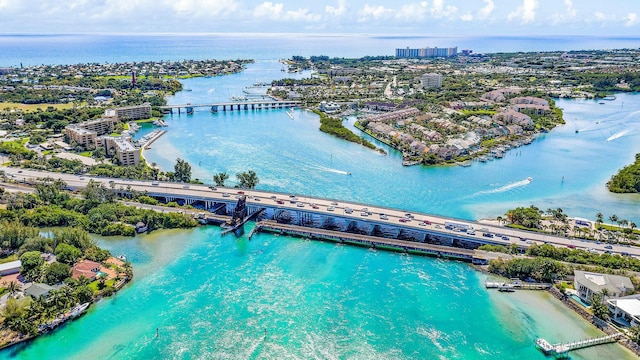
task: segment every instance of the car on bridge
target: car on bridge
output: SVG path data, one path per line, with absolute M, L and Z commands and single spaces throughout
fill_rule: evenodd
M 329 206 L 328 208 L 327 206 L 327 211 L 334 211 L 335 209 L 335 207 L 333 206 Z
M 228 193 L 223 193 L 222 196 L 225 197 L 230 197 L 230 194 Z
M 380 219 L 384 220 L 388 220 L 388 216 L 385 214 L 380 214 Z
M 284 200 L 279 199 L 277 200 L 276 201 L 277 204 L 281 204 L 281 205 L 285 203 Z

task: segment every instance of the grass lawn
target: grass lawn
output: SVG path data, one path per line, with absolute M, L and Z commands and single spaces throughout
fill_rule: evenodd
M 9 102 L 0 102 L 0 109 L 4 109 L 8 107 L 11 109 L 15 108 L 21 110 L 25 112 L 34 112 L 40 109 L 44 111 L 50 106 L 60 110 L 73 108 L 74 104 L 73 103 L 59 104 L 25 104 Z
M 92 157 L 92 151 L 83 151 L 85 152 L 81 152 L 77 155 L 88 157 Z
M 92 290 L 95 294 L 96 293 L 100 291 L 98 287 L 99 283 L 99 280 L 95 280 L 88 285 Z M 110 279 L 105 282 L 106 286 L 105 288 L 113 287 L 114 283 L 115 283 L 115 279 Z
M 0 259 L 0 264 L 2 263 L 6 263 L 18 260 L 18 256 L 17 254 L 13 254 L 6 257 Z M 0 281 L 1 283 L 1 279 Z M 6 208 L 6 205 L 5 206 Z
M 144 119 L 136 120 L 133 122 L 139 123 L 137 124 L 146 123 L 151 123 L 158 118 L 148 118 L 150 119 Z

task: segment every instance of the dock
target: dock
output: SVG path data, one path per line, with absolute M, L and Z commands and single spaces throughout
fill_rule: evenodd
M 216 113 L 219 111 L 227 112 L 226 111 L 263 110 L 272 109 L 286 109 L 298 107 L 301 105 L 301 101 L 287 101 L 270 99 L 268 100 L 257 100 L 235 101 L 219 102 L 204 104 L 181 104 L 160 106 L 161 111 L 164 113 L 173 113 L 173 110 L 177 110 L 179 115 L 181 113 L 181 109 L 186 109 L 187 114 L 193 114 L 195 108 L 204 108 L 208 107 L 212 113 Z
M 500 290 L 505 291 L 504 289 L 518 290 L 545 290 L 549 289 L 552 285 L 548 283 L 531 283 L 519 281 L 513 281 L 511 282 L 485 282 L 485 288 L 490 289 L 496 289 Z
M 542 338 L 538 338 L 535 342 L 538 349 L 548 356 L 553 356 L 556 358 L 568 358 L 568 353 L 571 351 L 588 347 L 615 342 L 619 337 L 623 335 L 622 333 L 618 333 L 610 335 L 597 338 L 581 340 L 567 343 L 562 343 L 552 344 Z

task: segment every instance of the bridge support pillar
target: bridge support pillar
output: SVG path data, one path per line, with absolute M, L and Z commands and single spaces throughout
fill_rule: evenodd
M 217 113 L 218 109 L 217 110 L 217 106 L 212 106 L 211 109 L 211 113 Z

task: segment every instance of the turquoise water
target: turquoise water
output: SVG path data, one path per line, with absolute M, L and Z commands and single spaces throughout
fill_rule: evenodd
M 615 100 L 602 105 L 592 100 L 558 100 L 557 105 L 564 109 L 567 124 L 539 137 L 530 145 L 508 151 L 503 159 L 485 163 L 477 163 L 470 167 L 402 167 L 401 154 L 383 144 L 378 144 L 389 152 L 388 156 L 319 132 L 319 118 L 311 112 L 296 109 L 294 121 L 281 110 L 260 110 L 211 114 L 208 108 L 197 108 L 194 115 L 176 114 L 165 116 L 169 132 L 153 144 L 153 150 L 144 153 L 148 160 L 167 170 L 172 170 L 177 156 L 188 160 L 193 167 L 193 176 L 211 184 L 213 173 L 228 171 L 233 185 L 235 173 L 252 169 L 259 175 L 261 189 L 357 201 L 468 219 L 502 216 L 510 208 L 534 204 L 542 209 L 560 207 L 573 216 L 592 218 L 600 211 L 607 217 L 612 214 L 640 223 L 640 195 L 612 195 L 605 188 L 606 181 L 620 168 L 634 161 L 634 153 L 640 152 L 640 96 L 633 94 L 619 94 Z M 168 99 L 172 104 L 201 103 L 227 100 L 231 96 L 241 94 L 244 86 L 281 77 L 281 65 L 274 60 L 254 63 L 244 73 L 216 78 L 201 78 L 184 80 L 185 87 L 193 91 L 179 93 Z M 347 125 L 360 134 L 350 119 Z M 534 179 L 530 184 L 525 180 L 529 177 Z
M 125 254 L 134 264 L 135 280 L 114 297 L 97 302 L 84 317 L 26 345 L 0 352 L 0 359 L 127 359 L 206 358 L 229 359 L 336 358 L 375 359 L 527 359 L 544 358 L 532 345 L 537 336 L 556 342 L 599 336 L 599 332 L 545 293 L 521 292 L 506 294 L 484 290 L 485 276 L 460 263 L 263 234 L 250 241 L 220 236 L 218 227 L 204 227 L 187 231 L 161 231 L 128 239 L 99 239 L 99 244 L 117 254 Z M 634 153 L 640 151 L 638 128 L 639 96 L 623 95 L 604 105 L 584 100 L 559 100 L 569 124 L 541 137 L 530 146 L 508 152 L 503 160 L 468 167 L 408 168 L 400 166 L 400 154 L 390 150 L 388 157 L 318 132 L 317 116 L 297 109 L 292 121 L 283 110 L 210 114 L 205 108 L 192 115 L 166 116 L 169 131 L 144 154 L 165 169 L 171 169 L 176 157 L 186 158 L 194 167 L 194 175 L 208 182 L 214 172 L 255 170 L 260 178 L 259 188 L 344 199 L 471 219 L 498 216 L 511 207 L 533 203 L 542 208 L 561 206 L 570 215 L 592 218 L 598 211 L 638 221 L 638 196 L 612 196 L 602 186 L 613 172 L 632 161 Z M 195 103 L 229 99 L 251 83 L 283 77 L 277 58 L 299 54 L 349 56 L 388 54 L 397 46 L 467 44 L 478 51 L 495 51 L 625 47 L 635 39 L 517 38 L 465 39 L 441 38 L 317 38 L 145 37 L 71 36 L 39 37 L 0 37 L 0 65 L 144 60 L 247 57 L 259 59 L 243 73 L 225 77 L 189 79 L 183 84 L 194 91 L 175 94 L 170 103 Z M 615 359 L 634 358 L 616 344 L 574 352 L 572 359 Z M 521 182 L 529 176 L 535 178 L 529 185 Z
M 598 335 L 597 330 L 574 315 L 544 293 L 519 292 L 507 295 L 483 289 L 484 276 L 462 263 L 262 234 L 250 240 L 219 237 L 219 228 L 205 227 L 188 231 L 166 231 L 129 239 L 100 241 L 115 253 L 124 252 L 134 263 L 135 281 L 112 298 L 100 301 L 83 317 L 33 342 L 27 347 L 0 352 L 0 358 L 41 359 L 51 358 L 78 359 L 176 359 L 211 358 L 223 359 L 342 358 L 379 359 L 481 359 L 544 358 L 532 345 L 539 335 L 558 342 Z M 617 345 L 576 352 L 574 359 L 627 358 L 628 354 Z

